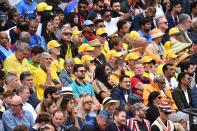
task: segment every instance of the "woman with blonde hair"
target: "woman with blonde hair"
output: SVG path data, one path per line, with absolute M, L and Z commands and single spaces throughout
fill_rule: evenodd
M 81 129 L 85 123 L 90 123 L 94 122 L 94 118 L 96 117 L 96 113 L 93 112 L 93 101 L 91 96 L 86 94 L 84 95 L 80 95 L 82 96 L 78 105 L 78 109 L 77 107 L 78 111 L 77 110 L 78 114 L 78 118 L 80 127 Z

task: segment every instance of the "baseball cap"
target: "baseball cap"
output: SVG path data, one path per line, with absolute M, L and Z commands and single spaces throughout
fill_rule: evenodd
M 47 3 L 43 2 L 40 3 L 36 6 L 38 7 L 36 7 L 38 12 L 42 12 L 48 10 L 52 10 L 53 7 L 48 5 Z
M 107 33 L 105 28 L 99 28 L 98 30 L 97 28 L 96 35 L 100 35 L 105 34 L 107 35 Z
M 89 55 L 85 55 L 83 57 L 82 55 L 81 61 L 83 65 L 85 62 L 86 62 L 94 60 L 95 58 Z
M 55 48 L 56 47 L 60 47 L 61 46 L 56 40 L 52 40 L 50 41 L 49 41 L 47 45 L 47 49 Z
M 88 44 L 85 43 L 83 44 L 79 47 L 78 52 L 81 53 L 88 51 L 93 51 L 94 49 L 94 47 L 92 47 Z
M 145 56 L 141 59 L 142 63 L 146 63 L 155 62 L 150 56 Z
M 144 110 L 146 110 L 150 107 L 146 107 L 142 102 L 137 102 L 139 103 L 135 103 L 132 107 L 132 111 L 134 112 L 141 109 Z
M 125 58 L 124 59 L 125 61 L 132 60 L 136 60 L 140 58 L 140 57 L 139 53 L 135 52 L 133 52 L 128 54 L 127 54 Z
M 122 55 L 120 53 L 114 50 L 109 50 L 111 51 L 108 51 L 106 55 L 106 59 L 109 59 L 111 57 L 117 57 L 118 58 Z
M 85 20 L 84 23 L 85 26 L 91 25 L 95 24 L 90 20 Z
M 103 117 L 108 120 L 109 118 L 110 120 L 110 113 L 105 110 L 101 110 L 98 115 Z
M 177 35 L 181 33 L 177 27 L 174 27 L 169 30 L 169 35 L 173 35 L 176 34 L 174 35 L 178 34 Z
M 132 40 L 134 41 L 138 39 L 139 37 L 140 39 L 140 34 L 136 31 L 131 31 L 130 34 Z
M 93 47 L 100 46 L 102 45 L 98 39 L 94 39 L 94 40 L 89 41 L 89 45 Z
M 177 58 L 177 55 L 171 50 L 166 50 L 168 51 L 164 51 L 163 56 L 163 58 Z

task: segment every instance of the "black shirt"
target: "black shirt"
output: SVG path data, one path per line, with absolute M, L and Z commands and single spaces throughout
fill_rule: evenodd
M 14 29 L 11 29 L 9 32 L 10 38 L 11 38 L 11 42 L 12 46 L 18 39 L 19 41 L 19 34 L 16 34 L 14 31 Z

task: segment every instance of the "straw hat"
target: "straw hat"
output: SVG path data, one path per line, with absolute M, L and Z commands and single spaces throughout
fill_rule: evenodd
M 160 31 L 162 30 L 156 28 L 152 30 L 151 29 L 150 34 L 153 39 L 156 38 L 160 37 L 164 35 L 164 33 Z
M 120 102 L 118 100 L 114 100 L 110 97 L 106 97 L 102 102 L 102 104 L 104 107 L 104 108 L 110 103 L 115 103 L 117 108 L 118 106 L 119 108 Z

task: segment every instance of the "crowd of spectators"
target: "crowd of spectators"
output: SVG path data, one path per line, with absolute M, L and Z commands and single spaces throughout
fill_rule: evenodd
M 197 131 L 197 126 L 190 123 L 188 114 L 184 113 L 184 109 L 189 109 L 197 106 L 197 0 L 0 0 L 0 131 Z

